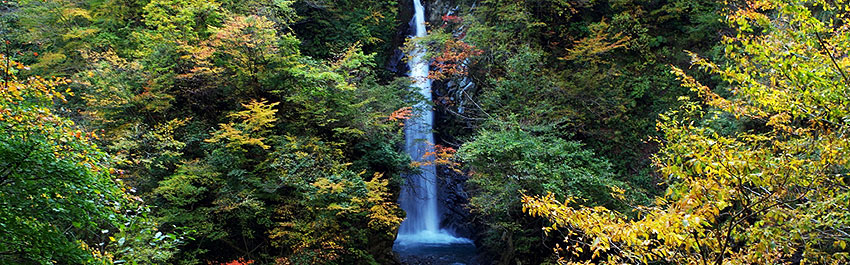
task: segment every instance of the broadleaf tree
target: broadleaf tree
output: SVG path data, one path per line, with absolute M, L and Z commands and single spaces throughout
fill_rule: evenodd
M 530 215 L 547 217 L 551 222 L 546 231 L 566 231 L 564 242 L 556 247 L 562 263 L 596 262 L 609 264 L 666 262 L 684 264 L 843 264 L 850 261 L 847 246 L 850 240 L 850 188 L 847 184 L 850 170 L 850 125 L 850 103 L 847 99 L 850 82 L 846 76 L 850 66 L 850 34 L 847 1 L 791 0 L 767 0 L 730 4 L 728 20 L 736 33 L 724 38 L 726 65 L 719 65 L 694 56 L 694 64 L 722 78 L 729 92 L 704 86 L 677 67 L 672 72 L 703 101 L 703 105 L 684 98 L 683 106 L 660 117 L 658 128 L 663 134 L 661 151 L 652 159 L 669 186 L 665 195 L 656 198 L 654 204 L 637 208 L 640 218 L 627 218 L 624 214 L 601 207 L 575 207 L 574 200 L 561 201 L 550 195 L 524 197 L 524 208 Z M 592 259 L 580 261 L 575 257 L 589 254 Z

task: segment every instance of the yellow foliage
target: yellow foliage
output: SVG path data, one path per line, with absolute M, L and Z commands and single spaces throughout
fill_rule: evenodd
M 393 231 L 399 226 L 403 219 L 395 213 L 399 210 L 397 203 L 390 200 L 391 194 L 388 190 L 388 180 L 384 178 L 382 173 L 375 173 L 372 179 L 366 183 L 369 192 L 366 201 L 372 205 L 369 209 L 370 227 L 377 230 L 386 229 L 385 231 Z
M 278 121 L 275 116 L 277 109 L 273 108 L 279 104 L 279 102 L 269 104 L 266 100 L 257 101 L 253 100 L 247 104 L 243 104 L 246 110 L 233 113 L 229 115 L 232 119 L 241 120 L 237 123 L 233 122 L 226 124 L 220 124 L 220 129 L 214 133 L 212 138 L 204 140 L 206 142 L 215 143 L 225 141 L 227 147 L 240 151 L 246 151 L 242 146 L 249 145 L 259 146 L 263 149 L 268 149 L 271 147 L 262 142 L 266 139 L 262 135 L 268 134 L 268 129 L 274 126 L 274 122 Z
M 599 61 L 599 59 L 594 59 L 595 57 L 618 48 L 625 47 L 630 38 L 627 36 L 623 37 L 621 33 L 612 34 L 607 32 L 609 25 L 603 21 L 590 29 L 592 36 L 581 39 L 575 42 L 573 47 L 567 50 L 567 55 L 558 59 L 567 60 L 578 60 Z
M 640 218 L 630 219 L 624 215 L 601 207 L 574 207 L 574 198 L 560 203 L 553 194 L 523 197 L 524 212 L 549 219 L 552 225 L 544 228 L 546 232 L 565 231 L 564 245 L 556 247 L 561 263 L 590 263 L 577 258 L 591 252 L 592 262 L 607 264 L 644 264 L 658 262 L 676 264 L 847 264 L 850 260 L 846 247 L 850 239 L 850 190 L 847 182 L 850 165 L 850 124 L 850 101 L 846 101 L 848 84 L 846 56 L 850 50 L 850 28 L 834 26 L 850 24 L 845 12 L 837 12 L 850 5 L 847 1 L 789 0 L 785 1 L 750 1 L 748 6 L 732 11 L 728 19 L 739 28 L 738 36 L 727 38 L 726 57 L 732 66 L 721 67 L 694 56 L 694 63 L 721 77 L 732 85 L 733 97 L 722 97 L 675 67 L 672 72 L 707 105 L 719 111 L 760 123 L 765 131 L 718 132 L 714 128 L 695 125 L 694 117 L 701 117 L 706 112 L 698 105 L 686 102 L 682 108 L 661 116 L 658 127 L 664 134 L 663 146 L 653 160 L 669 185 L 666 195 L 656 198 L 654 205 L 637 208 Z M 828 19 L 816 18 L 815 12 L 833 16 Z M 821 11 L 807 9 L 816 4 Z

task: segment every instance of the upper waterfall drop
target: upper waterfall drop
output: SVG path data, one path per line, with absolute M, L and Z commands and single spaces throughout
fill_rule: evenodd
M 436 244 L 471 243 L 469 239 L 457 237 L 439 227 L 440 217 L 438 212 L 436 168 L 433 164 L 434 157 L 424 157 L 427 152 L 432 152 L 434 148 L 433 124 L 433 114 L 427 102 L 431 102 L 431 81 L 428 77 L 429 71 L 428 62 L 424 60 L 425 48 L 419 47 L 412 51 L 408 64 L 410 70 L 409 75 L 414 81 L 412 88 L 416 89 L 426 100 L 417 104 L 414 108 L 417 114 L 405 123 L 405 150 L 414 161 L 424 163 L 420 168 L 421 174 L 407 176 L 407 181 L 401 191 L 399 201 L 402 209 L 406 210 L 407 216 L 402 223 L 396 241 L 398 245 L 422 243 Z M 414 0 L 414 11 L 413 26 L 415 30 L 413 37 L 423 37 L 427 36 L 424 7 L 419 0 Z

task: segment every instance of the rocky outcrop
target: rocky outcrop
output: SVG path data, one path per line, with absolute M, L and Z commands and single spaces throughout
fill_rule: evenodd
M 403 60 L 404 54 L 401 49 L 408 36 L 412 35 L 410 23 L 413 17 L 413 12 L 412 8 L 413 4 L 412 0 L 400 0 L 399 3 L 400 7 L 399 10 L 395 36 L 392 40 L 392 47 L 395 47 L 393 51 L 393 55 L 389 57 L 386 63 L 386 69 L 396 74 L 396 76 L 405 76 L 408 71 L 407 65 Z
M 458 236 L 469 238 L 474 236 L 472 217 L 467 207 L 469 201 L 469 197 L 464 188 L 467 178 L 466 174 L 459 173 L 445 166 L 439 166 L 437 170 L 438 178 L 438 194 L 442 212 L 443 219 L 440 226 L 453 232 Z
M 455 12 L 458 7 L 457 1 L 451 0 L 425 0 L 423 4 L 426 5 L 426 16 L 427 22 L 433 25 L 438 25 L 442 23 L 441 16 L 449 14 Z
M 453 232 L 458 236 L 474 239 L 476 233 L 475 224 L 467 206 L 470 197 L 465 190 L 465 185 L 468 178 L 467 174 L 455 171 L 445 166 L 438 166 L 437 170 L 438 182 L 438 193 L 442 219 L 441 226 Z M 458 117 L 450 112 L 463 112 L 462 107 L 449 111 L 448 108 L 453 108 L 446 105 L 438 105 L 435 109 L 435 135 L 436 143 L 443 146 L 456 146 L 460 143 L 454 143 L 455 138 L 453 134 L 459 132 L 453 128 L 458 126 Z M 469 77 L 456 80 L 436 80 L 432 82 L 433 98 L 442 100 L 446 99 L 452 102 L 461 103 L 456 105 L 463 106 L 462 93 L 472 89 L 476 86 Z M 426 17 L 431 25 L 439 25 L 443 23 L 442 16 L 456 14 L 458 8 L 457 1 L 449 0 L 426 0 Z

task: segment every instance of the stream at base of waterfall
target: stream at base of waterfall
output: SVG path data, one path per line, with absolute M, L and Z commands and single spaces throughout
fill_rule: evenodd
M 418 174 L 413 174 L 406 176 L 406 181 L 399 198 L 400 206 L 406 211 L 407 216 L 400 226 L 393 250 L 409 264 L 470 264 L 474 260 L 475 248 L 471 240 L 453 235 L 450 231 L 440 228 L 440 219 L 437 200 L 437 188 L 436 169 L 432 162 L 434 157 L 425 157 L 426 152 L 432 152 L 434 140 L 432 123 L 433 119 L 433 114 L 428 104 L 423 102 L 414 107 L 416 115 L 405 123 L 405 150 L 415 162 L 424 162 L 428 165 L 421 166 Z M 428 62 L 423 59 L 425 51 L 421 48 L 412 51 L 408 64 L 410 71 L 409 75 L 414 81 L 412 88 L 417 90 L 428 102 L 431 98 L 431 80 L 427 79 L 429 70 Z M 415 30 L 415 37 L 423 37 L 427 34 L 425 22 L 424 8 L 419 0 L 413 0 L 415 12 L 412 23 Z

